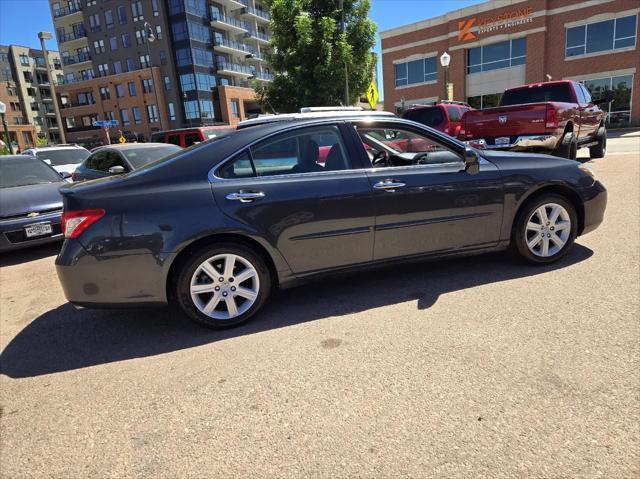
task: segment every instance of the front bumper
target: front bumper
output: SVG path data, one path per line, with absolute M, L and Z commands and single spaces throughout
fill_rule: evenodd
M 593 185 L 587 190 L 583 192 L 584 202 L 584 224 L 580 235 L 586 234 L 596 229 L 603 221 L 607 203 L 607 191 L 603 184 L 596 180 Z
M 521 150 L 530 150 L 534 149 L 545 150 L 552 150 L 556 148 L 557 144 L 557 138 L 552 135 L 522 135 L 510 139 L 509 143 L 495 145 L 483 138 L 465 141 L 465 143 L 477 148 L 486 149 L 496 149 Z
M 4 220 L 0 221 L 0 252 L 10 251 L 23 248 L 55 242 L 63 240 L 63 235 L 61 229 L 61 213 L 58 212 L 50 214 L 45 214 L 32 218 L 19 218 Z M 52 228 L 52 233 L 47 235 L 30 238 L 26 236 L 25 228 L 38 223 L 50 223 Z

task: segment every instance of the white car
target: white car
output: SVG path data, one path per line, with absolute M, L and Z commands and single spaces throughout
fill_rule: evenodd
M 34 156 L 48 164 L 66 178 L 72 174 L 75 170 L 90 154 L 88 150 L 76 144 L 61 144 L 43 147 L 35 147 L 24 150 L 23 154 Z

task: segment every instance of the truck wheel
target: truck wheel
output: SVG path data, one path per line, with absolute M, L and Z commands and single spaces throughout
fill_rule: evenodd
M 589 148 L 590 154 L 591 159 L 599 158 L 603 158 L 606 153 L 607 135 L 606 129 L 603 125 L 598 131 L 598 144 L 595 146 Z
M 575 160 L 577 156 L 577 140 L 572 132 L 567 132 L 563 137 L 560 145 L 553 153 L 554 156 Z

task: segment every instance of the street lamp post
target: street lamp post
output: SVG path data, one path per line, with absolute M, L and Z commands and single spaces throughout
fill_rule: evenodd
M 5 118 L 6 106 L 3 102 L 0 102 L 0 114 L 4 131 L 6 138 L 10 154 L 14 155 L 13 154 L 13 148 L 11 140 L 8 129 L 8 126 Z
M 158 98 L 158 85 L 157 85 L 153 75 L 153 65 L 151 60 L 150 47 L 150 43 L 156 39 L 151 26 L 148 22 L 144 22 L 144 26 L 146 37 L 146 44 L 147 54 L 149 61 L 149 68 L 154 91 L 159 124 L 160 126 L 160 130 L 163 130 L 162 115 L 161 116 L 160 106 Z
M 450 100 L 448 97 L 448 72 L 451 56 L 445 51 L 440 58 L 440 63 L 444 70 L 444 100 Z
M 38 38 L 40 39 L 41 47 L 44 56 L 47 73 L 49 77 L 50 88 L 54 106 L 54 110 L 58 127 L 61 143 L 66 143 L 65 134 L 56 94 L 54 73 L 51 68 L 45 43 L 45 40 L 49 40 L 53 38 L 52 33 L 43 31 L 38 33 Z

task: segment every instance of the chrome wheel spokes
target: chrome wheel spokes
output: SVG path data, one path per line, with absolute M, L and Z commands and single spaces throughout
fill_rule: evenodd
M 568 212 L 563 206 L 554 203 L 550 203 L 541 206 L 534 211 L 529 218 L 526 225 L 525 237 L 528 249 L 535 255 L 542 257 L 548 257 L 557 254 L 566 244 L 569 238 L 571 231 L 571 220 Z

